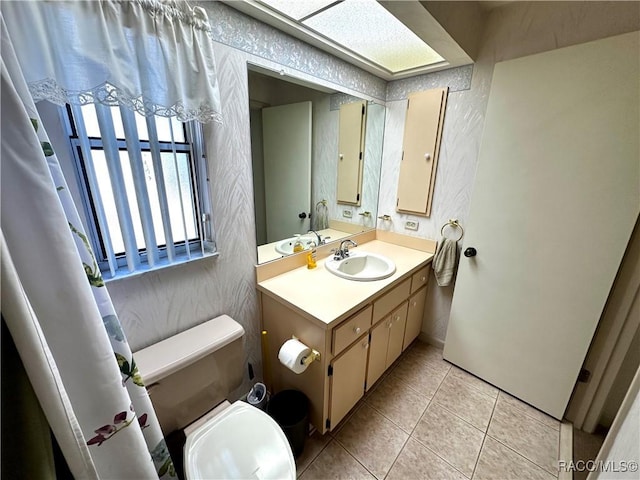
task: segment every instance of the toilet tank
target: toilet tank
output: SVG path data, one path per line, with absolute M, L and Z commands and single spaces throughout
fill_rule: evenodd
M 227 315 L 222 315 L 134 353 L 134 359 L 151 398 L 156 413 L 165 435 L 175 430 L 181 429 L 208 412 L 225 399 L 230 392 L 239 387 L 242 381 L 244 357 L 243 350 L 244 328 Z

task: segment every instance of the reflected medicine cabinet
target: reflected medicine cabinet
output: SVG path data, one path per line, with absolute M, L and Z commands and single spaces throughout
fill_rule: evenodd
M 362 191 L 364 143 L 367 105 L 366 101 L 361 101 L 341 105 L 339 115 L 338 169 L 337 190 L 337 203 L 360 206 Z
M 430 217 L 435 178 L 447 97 L 448 88 L 439 88 L 410 94 L 408 98 L 403 143 L 403 150 L 399 178 L 396 211 Z

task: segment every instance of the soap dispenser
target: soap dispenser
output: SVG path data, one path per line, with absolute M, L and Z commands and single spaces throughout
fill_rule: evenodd
M 317 255 L 316 246 L 315 242 L 311 241 L 309 244 L 309 250 L 307 254 L 307 267 L 308 269 L 312 269 L 317 267 L 317 263 L 316 256 Z
M 300 234 L 295 234 L 296 239 L 293 246 L 293 253 L 297 253 L 303 251 L 304 249 L 304 247 L 302 243 L 300 238 Z

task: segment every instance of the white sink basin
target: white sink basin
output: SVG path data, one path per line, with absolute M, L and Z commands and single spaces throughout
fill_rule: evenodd
M 340 277 L 351 280 L 360 281 L 373 281 L 386 278 L 394 274 L 396 269 L 395 264 L 391 259 L 382 255 L 360 251 L 350 253 L 350 256 L 341 260 L 337 260 L 330 258 L 325 261 L 325 267 L 332 273 Z
M 275 250 L 279 253 L 285 255 L 289 255 L 293 253 L 293 247 L 296 241 L 297 237 L 290 237 L 279 242 L 275 244 Z M 301 236 L 300 240 L 302 243 L 305 251 L 309 248 L 309 242 L 315 239 L 311 237 Z

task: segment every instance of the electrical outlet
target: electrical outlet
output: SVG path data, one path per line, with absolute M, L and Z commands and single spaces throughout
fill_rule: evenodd
M 352 218 L 353 212 L 350 210 L 344 209 L 342 212 L 342 216 L 346 218 Z
M 405 224 L 405 229 L 410 230 L 416 231 L 418 230 L 419 222 L 413 221 L 406 221 Z

